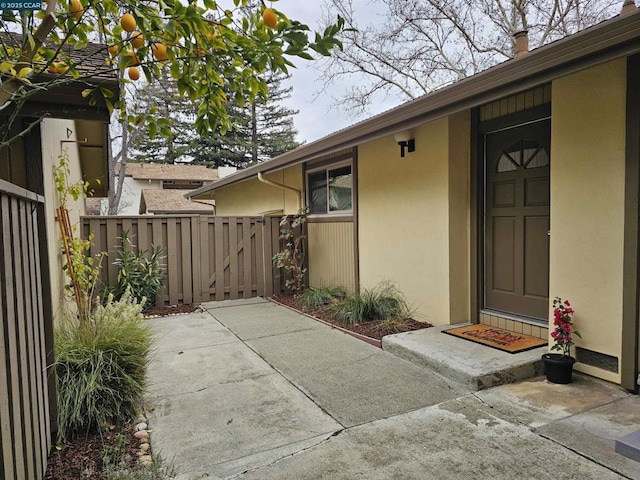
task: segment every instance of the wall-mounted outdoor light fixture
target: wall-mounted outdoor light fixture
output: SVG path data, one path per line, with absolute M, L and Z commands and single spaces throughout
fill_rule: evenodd
M 395 134 L 394 138 L 400 147 L 401 157 L 405 157 L 405 150 L 410 153 L 415 151 L 415 140 L 411 131 L 402 131 Z

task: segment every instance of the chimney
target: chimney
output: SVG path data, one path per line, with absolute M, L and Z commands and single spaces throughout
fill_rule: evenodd
M 622 7 L 620 14 L 620 16 L 624 16 L 631 13 L 633 13 L 638 10 L 637 9 L 636 5 L 634 0 L 625 0 Z
M 519 58 L 526 55 L 529 51 L 528 38 L 528 30 L 518 31 L 518 32 L 514 33 L 515 47 L 514 58 L 518 59 Z

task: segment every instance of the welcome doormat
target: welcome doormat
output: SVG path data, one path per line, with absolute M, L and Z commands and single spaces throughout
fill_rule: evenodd
M 500 328 L 482 324 L 475 324 L 473 325 L 444 330 L 443 333 L 459 337 L 473 342 L 478 343 L 510 353 L 516 353 L 547 345 L 548 341 L 531 336 L 506 330 Z

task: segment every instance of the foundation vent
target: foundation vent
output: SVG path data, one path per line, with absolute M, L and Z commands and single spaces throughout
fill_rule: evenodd
M 607 371 L 618 373 L 618 358 L 616 357 L 604 354 L 580 347 L 576 347 L 576 360 L 581 363 L 588 365 Z

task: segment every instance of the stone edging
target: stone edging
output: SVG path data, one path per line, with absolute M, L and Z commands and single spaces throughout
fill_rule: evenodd
M 137 452 L 138 458 L 138 462 L 144 466 L 152 464 L 152 455 L 150 443 L 150 431 L 148 427 L 148 421 L 144 413 L 142 412 L 137 415 L 134 430 L 134 436 L 139 443 Z

